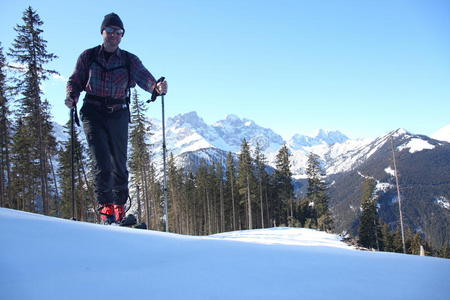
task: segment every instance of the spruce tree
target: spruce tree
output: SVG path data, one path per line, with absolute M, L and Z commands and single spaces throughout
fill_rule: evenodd
M 244 204 L 245 210 L 246 211 L 247 227 L 249 229 L 253 229 L 253 214 L 252 210 L 253 194 L 253 187 L 255 183 L 253 168 L 253 163 L 250 151 L 250 146 L 244 138 L 241 145 L 241 151 L 239 155 L 239 174 L 237 180 L 239 191 L 241 198 L 241 203 Z
M 376 195 L 374 195 L 375 187 L 376 185 L 374 179 L 366 179 L 363 186 L 363 190 L 362 194 L 361 205 L 362 213 L 360 218 L 359 237 L 359 244 L 364 247 L 369 248 L 373 248 L 379 250 L 381 249 L 380 245 L 381 239 L 381 230 L 379 224 L 379 219 L 376 205 L 377 199 Z
M 8 89 L 6 77 L 6 62 L 1 43 L 0 44 L 0 206 L 14 207 L 11 197 L 11 180 L 10 157 L 11 129 L 11 125 L 9 120 L 10 114 L 8 98 Z
M 198 232 L 201 234 L 212 234 L 212 227 L 210 211 L 210 194 L 209 177 L 207 165 L 205 161 L 201 161 L 200 165 L 197 172 L 197 177 L 196 181 L 197 185 L 198 209 L 197 220 Z
M 255 175 L 257 180 L 258 186 L 258 192 L 259 202 L 260 210 L 259 208 L 260 216 L 260 227 L 265 228 L 267 224 L 265 224 L 265 218 L 267 218 L 264 212 L 265 210 L 264 199 L 267 194 L 268 175 L 265 169 L 267 162 L 267 160 L 263 152 L 259 143 L 257 143 L 254 156 L 255 158 Z
M 396 248 L 395 247 L 395 233 L 391 232 L 390 228 L 389 228 L 388 224 L 384 223 L 383 223 L 381 227 L 382 237 L 382 250 L 386 252 L 395 252 Z
M 144 101 L 140 100 L 139 96 L 135 88 L 133 91 L 132 101 L 130 141 L 131 147 L 129 164 L 131 176 L 131 186 L 138 194 L 136 194 L 137 212 L 138 220 L 142 222 L 144 218 L 146 222 L 150 227 L 151 219 L 151 210 L 154 203 L 150 202 L 152 198 L 150 193 L 151 177 L 150 179 L 151 160 L 152 154 L 149 142 L 151 134 L 151 123 L 146 119 L 145 114 L 147 110 Z M 144 208 L 144 212 L 145 218 L 142 217 L 142 208 Z
M 16 79 L 14 88 L 16 93 L 23 95 L 19 100 L 19 107 L 18 116 L 20 120 L 16 126 L 16 130 L 22 134 L 27 130 L 29 134 L 28 140 L 24 145 L 29 145 L 27 150 L 32 154 L 27 162 L 29 172 L 34 176 L 29 182 L 33 191 L 30 195 L 33 199 L 25 199 L 26 202 L 34 203 L 29 209 L 41 212 L 48 214 L 50 210 L 49 198 L 51 193 L 49 189 L 48 178 L 51 172 L 48 162 L 50 155 L 49 151 L 51 136 L 51 131 L 45 129 L 50 120 L 45 120 L 45 108 L 41 99 L 42 92 L 40 88 L 41 83 L 48 78 L 49 75 L 58 73 L 55 71 L 46 69 L 45 65 L 57 57 L 53 54 L 46 51 L 46 42 L 42 37 L 43 30 L 40 28 L 43 24 L 38 14 L 30 6 L 24 13 L 22 18 L 24 25 L 17 25 L 15 29 L 17 36 L 8 54 L 20 67 L 16 67 L 22 71 Z M 22 176 L 26 174 L 19 173 L 15 176 Z M 18 189 L 29 189 L 23 186 Z
M 280 149 L 276 157 L 276 169 L 274 177 L 275 181 L 275 185 L 277 196 L 277 204 L 275 212 L 276 219 L 278 224 L 288 224 L 293 217 L 293 198 L 292 173 L 290 169 L 290 154 L 288 149 L 286 145 L 283 145 Z
M 314 207 L 314 215 L 311 220 L 317 225 L 318 229 L 323 230 L 330 231 L 333 227 L 333 222 L 331 214 L 329 210 L 328 203 L 327 185 L 324 179 L 324 173 L 320 164 L 319 156 L 311 152 L 308 158 L 307 169 L 308 185 L 307 194 L 307 198 Z
M 226 191 L 227 197 L 230 201 L 228 207 L 229 207 L 228 211 L 229 219 L 231 218 L 229 228 L 234 231 L 238 229 L 236 225 L 237 220 L 236 215 L 237 217 L 236 192 L 237 191 L 236 184 L 236 174 L 235 165 L 232 153 L 230 151 L 227 156 L 226 185 Z
M 75 218 L 79 220 L 88 221 L 96 221 L 96 205 L 94 196 L 92 179 L 87 175 L 85 166 L 87 161 L 86 150 L 79 137 L 79 128 L 75 126 L 74 139 L 73 138 L 74 148 L 74 175 Z M 71 170 L 72 156 L 72 148 L 71 125 L 69 120 L 65 126 L 65 132 L 69 137 L 68 141 L 62 142 L 62 148 L 59 152 L 59 168 L 57 172 L 60 182 L 61 198 L 55 207 L 56 215 L 65 218 L 72 218 L 72 174 Z

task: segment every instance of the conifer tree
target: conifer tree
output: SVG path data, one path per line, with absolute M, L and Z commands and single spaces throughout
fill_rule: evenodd
M 264 195 L 267 195 L 267 191 L 268 175 L 265 169 L 267 162 L 266 158 L 263 152 L 259 143 L 257 143 L 255 150 L 255 173 L 258 185 L 259 206 L 260 206 L 259 213 L 260 211 L 260 220 L 261 228 L 266 228 L 265 224 L 264 201 Z
M 38 14 L 30 7 L 24 11 L 22 19 L 25 25 L 17 25 L 15 29 L 17 36 L 8 54 L 20 67 L 21 71 L 16 79 L 14 88 L 17 94 L 23 95 L 19 100 L 18 122 L 16 126 L 16 131 L 22 134 L 21 139 L 16 139 L 15 141 L 23 139 L 26 131 L 29 135 L 27 141 L 23 141 L 25 144 L 15 147 L 22 148 L 28 145 L 28 149 L 21 150 L 31 152 L 30 160 L 22 163 L 28 164 L 28 169 L 33 178 L 27 183 L 31 185 L 32 193 L 24 193 L 33 198 L 23 199 L 29 203 L 35 203 L 28 208 L 33 211 L 37 210 L 47 214 L 49 213 L 49 198 L 50 194 L 48 182 L 48 177 L 50 173 L 50 168 L 48 165 L 48 160 L 50 156 L 49 149 L 49 143 L 51 131 L 46 130 L 46 123 L 50 123 L 45 118 L 45 108 L 41 99 L 41 93 L 40 86 L 43 81 L 47 79 L 49 75 L 58 73 L 56 71 L 45 69 L 45 65 L 57 57 L 53 54 L 46 51 L 46 42 L 42 37 L 43 30 L 40 28 L 43 24 Z M 28 190 L 28 187 L 22 186 L 17 188 L 24 190 Z M 19 173 L 15 176 L 23 176 L 23 173 Z
M 328 203 L 327 186 L 323 178 L 324 174 L 320 164 L 319 156 L 311 152 L 308 158 L 307 169 L 308 185 L 307 198 L 314 207 L 315 215 L 313 218 L 314 223 L 317 224 L 318 229 L 323 230 L 330 231 L 333 226 L 333 221 L 329 210 Z
M 225 232 L 225 213 L 224 192 L 224 175 L 223 166 L 222 162 L 220 162 L 216 164 L 216 184 L 218 187 L 219 207 L 220 225 L 217 231 L 220 232 Z
M 205 161 L 202 161 L 198 170 L 197 175 L 197 192 L 199 201 L 198 206 L 198 214 L 197 218 L 198 232 L 201 234 L 212 234 L 212 228 L 210 211 L 210 188 L 208 178 L 208 169 Z
M 438 251 L 437 254 L 439 257 L 446 258 L 450 258 L 450 244 L 449 242 L 445 242 L 442 246 Z
M 237 180 L 239 191 L 242 201 L 241 203 L 244 204 L 246 214 L 247 222 L 247 229 L 253 229 L 253 218 L 252 207 L 253 197 L 252 188 L 254 185 L 255 181 L 254 179 L 253 164 L 249 145 L 244 138 L 241 145 L 241 151 L 239 155 L 239 174 Z
M 138 221 L 142 221 L 142 207 L 144 207 L 144 213 L 146 222 L 150 227 L 151 219 L 151 209 L 152 205 L 150 192 L 151 178 L 149 177 L 152 153 L 148 141 L 151 135 L 151 123 L 146 119 L 145 114 L 147 110 L 144 101 L 140 100 L 136 89 L 133 89 L 132 106 L 130 140 L 131 147 L 129 164 L 131 176 L 131 186 L 140 194 L 136 196 Z
M 275 181 L 275 185 L 277 196 L 277 203 L 275 212 L 278 224 L 287 224 L 289 220 L 293 218 L 293 194 L 292 177 L 292 173 L 290 170 L 290 154 L 288 149 L 286 145 L 283 145 L 280 149 L 276 157 L 276 169 L 274 177 Z
M 375 187 L 375 181 L 372 179 L 366 179 L 363 186 L 363 191 L 362 195 L 361 204 L 362 213 L 360 218 L 359 237 L 359 242 L 361 246 L 368 248 L 372 248 L 380 250 L 381 234 L 381 230 L 379 224 L 379 219 L 376 204 L 378 198 L 374 195 Z
M 182 172 L 176 167 L 174 158 L 173 153 L 170 153 L 168 163 L 168 195 L 170 204 L 168 208 L 169 218 L 169 223 L 172 232 L 176 232 L 181 233 L 181 209 L 183 200 L 182 189 Z
M 395 247 L 395 233 L 391 232 L 389 227 L 388 224 L 384 223 L 383 224 L 381 227 L 382 237 L 382 250 L 386 252 L 395 252 L 396 248 Z
M 86 173 L 85 162 L 87 161 L 86 150 L 79 137 L 79 129 L 75 126 L 74 139 L 74 176 L 75 216 L 78 220 L 89 221 L 96 221 L 96 205 L 94 196 L 92 179 Z M 59 152 L 59 168 L 57 174 L 60 179 L 61 195 L 61 200 L 56 206 L 56 215 L 65 218 L 72 218 L 72 177 L 71 168 L 72 154 L 71 145 L 72 143 L 70 119 L 65 126 L 65 132 L 70 136 L 66 142 L 62 142 L 62 148 Z
M 11 125 L 9 119 L 10 113 L 7 92 L 8 90 L 6 76 L 6 62 L 1 43 L 0 44 L 0 206 L 5 206 L 9 207 L 13 206 L 11 202 L 11 195 L 10 191 L 11 183 L 10 154 L 11 132 Z
M 229 213 L 231 220 L 230 225 L 230 229 L 234 231 L 237 230 L 236 222 L 236 209 L 237 211 L 236 202 L 236 174 L 235 165 L 232 153 L 230 151 L 227 156 L 226 185 L 226 189 L 228 197 L 230 200 L 230 213 Z

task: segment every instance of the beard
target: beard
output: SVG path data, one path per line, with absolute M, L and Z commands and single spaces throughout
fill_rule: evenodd
M 108 38 L 108 37 L 104 39 L 104 46 L 108 49 L 116 49 L 119 45 L 121 41 L 121 38 Z

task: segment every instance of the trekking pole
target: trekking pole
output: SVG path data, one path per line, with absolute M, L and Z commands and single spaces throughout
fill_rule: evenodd
M 74 142 L 75 136 L 74 115 L 75 115 L 76 107 L 75 107 L 70 110 L 71 128 L 71 190 L 72 210 L 72 220 L 76 220 L 75 215 L 75 169 L 74 165 L 75 161 L 75 157 L 74 153 L 75 149 L 75 140 Z
M 169 230 L 169 223 L 168 218 L 169 220 L 168 211 L 168 197 L 167 193 L 168 191 L 167 182 L 167 178 L 166 155 L 166 151 L 165 128 L 165 120 L 164 99 L 164 95 L 166 94 L 159 94 L 154 92 L 152 95 L 151 99 L 146 102 L 153 102 L 156 100 L 157 96 L 161 96 L 162 114 L 162 122 L 163 142 L 163 146 L 162 144 L 163 152 L 163 191 L 164 201 L 165 231 L 168 232 Z M 164 81 L 166 77 L 162 77 L 155 83 L 159 83 Z

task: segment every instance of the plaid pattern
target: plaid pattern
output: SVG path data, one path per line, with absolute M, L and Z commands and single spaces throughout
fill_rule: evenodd
M 97 63 L 92 63 L 89 67 L 89 51 L 87 50 L 80 55 L 77 61 L 74 73 L 70 77 L 67 84 L 67 95 L 73 99 L 77 99 L 83 90 L 90 94 L 103 97 L 108 97 L 122 99 L 127 96 L 128 72 L 126 65 L 126 54 L 118 48 L 106 62 L 103 52 L 103 45 L 96 58 Z M 136 55 L 129 53 L 131 81 L 130 82 L 132 88 L 137 84 L 143 89 L 151 93 L 154 85 L 156 81 L 152 74 L 145 68 L 140 60 Z M 110 70 L 114 68 L 123 66 L 123 68 L 118 68 L 112 71 L 105 71 L 98 63 L 99 63 L 107 69 Z

